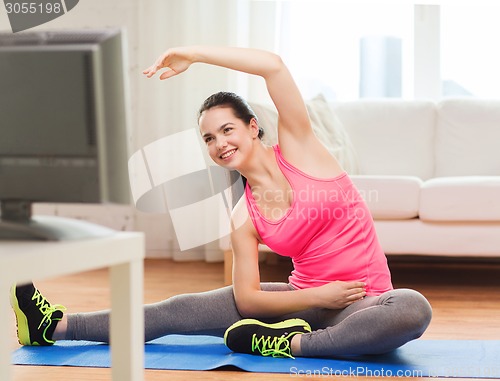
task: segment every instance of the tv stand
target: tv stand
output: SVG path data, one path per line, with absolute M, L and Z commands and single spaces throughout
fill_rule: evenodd
M 8 200 L 0 202 L 1 209 L 0 222 L 0 240 L 29 240 L 58 241 L 77 240 L 107 237 L 117 233 L 115 230 L 85 221 L 55 216 L 32 216 L 32 202 L 21 200 Z

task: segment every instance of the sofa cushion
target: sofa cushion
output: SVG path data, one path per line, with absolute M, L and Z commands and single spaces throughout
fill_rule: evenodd
M 348 132 L 357 154 L 360 174 L 375 175 L 392 175 L 415 176 L 425 179 L 431 178 L 434 172 L 434 151 L 435 105 L 428 101 L 372 100 L 362 100 L 360 101 L 343 102 L 333 105 L 336 113 Z
M 431 221 L 500 221 L 500 176 L 463 176 L 459 177 L 446 177 L 436 178 L 426 181 L 423 185 L 420 194 L 420 208 L 419 215 L 422 220 Z
M 436 136 L 436 168 L 434 177 L 476 175 L 500 175 L 500 151 L 499 147 L 500 137 L 500 100 L 449 99 L 439 102 L 437 109 L 438 114 Z
M 412 176 L 385 176 L 367 175 L 365 176 L 351 176 L 352 180 L 367 204 L 374 219 L 409 219 L 418 217 L 420 190 L 421 186 L 423 182 L 420 178 Z
M 461 222 L 451 223 L 447 222 L 425 221 L 416 218 L 402 221 L 390 220 L 375 220 L 375 226 L 379 240 L 386 254 L 433 255 L 439 255 L 455 257 L 500 257 L 500 251 L 500 223 L 488 222 Z
M 257 116 L 259 126 L 264 129 L 264 134 L 262 139 L 265 144 L 272 145 L 277 144 L 277 127 L 278 117 L 276 109 L 273 105 L 268 105 L 266 104 L 249 102 L 250 106 Z
M 325 98 L 321 94 L 306 102 L 306 106 L 309 114 L 313 129 L 316 135 L 323 143 L 333 156 L 335 156 L 345 171 L 351 174 L 356 174 L 359 172 L 357 155 L 345 127 L 335 114 Z
M 333 112 L 330 106 L 322 95 L 319 95 L 314 98 L 306 102 L 306 104 L 314 133 L 325 146 L 337 159 L 346 172 L 350 174 L 354 174 L 358 173 L 357 155 L 346 131 L 342 123 Z M 274 106 L 255 103 L 250 103 L 251 107 L 257 115 L 259 121 L 259 125 L 263 127 L 265 131 L 263 140 L 266 144 L 273 145 L 277 143 L 277 131 L 278 115 Z

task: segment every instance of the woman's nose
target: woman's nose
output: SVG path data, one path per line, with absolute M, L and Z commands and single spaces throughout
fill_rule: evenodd
M 227 146 L 227 142 L 226 139 L 222 138 L 218 138 L 216 142 L 216 146 L 219 151 Z

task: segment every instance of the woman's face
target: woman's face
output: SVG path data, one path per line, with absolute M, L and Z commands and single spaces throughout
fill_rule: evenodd
M 258 134 L 258 126 L 254 119 L 248 124 L 235 116 L 233 110 L 229 107 L 220 106 L 211 108 L 203 112 L 199 120 L 200 132 L 203 139 L 206 145 L 209 155 L 215 163 L 225 168 L 238 170 L 244 162 L 244 158 L 246 157 L 253 147 L 253 143 Z

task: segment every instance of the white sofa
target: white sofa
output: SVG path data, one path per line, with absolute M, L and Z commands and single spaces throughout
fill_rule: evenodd
M 315 129 L 327 146 L 337 153 L 367 203 L 372 214 L 381 244 L 386 254 L 404 254 L 483 257 L 500 257 L 500 100 L 450 99 L 439 101 L 367 100 L 327 104 L 320 98 L 307 103 Z M 265 128 L 273 134 L 274 110 L 266 106 L 252 104 Z M 340 134 L 340 139 L 324 139 L 325 135 Z M 223 240 L 221 246 L 227 250 L 229 243 Z M 334 121 L 329 125 L 328 118 Z M 270 136 L 271 143 L 275 136 Z
M 364 197 L 372 213 L 379 238 L 386 254 L 412 254 L 427 255 L 500 257 L 500 101 L 493 101 L 466 99 L 448 99 L 436 103 L 421 101 L 360 101 L 335 105 L 335 113 L 342 122 L 351 140 L 358 158 L 358 174 L 351 176 Z

